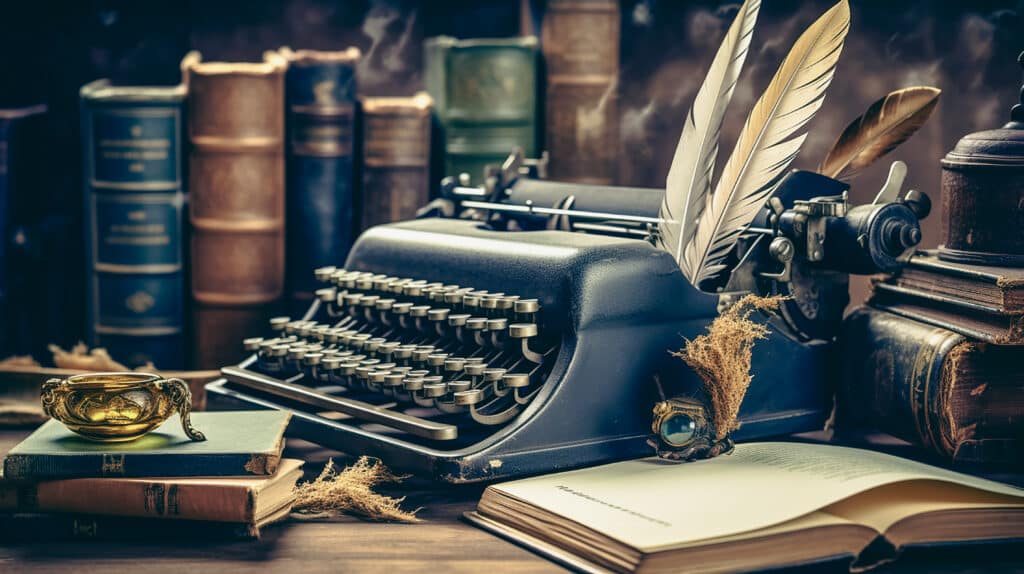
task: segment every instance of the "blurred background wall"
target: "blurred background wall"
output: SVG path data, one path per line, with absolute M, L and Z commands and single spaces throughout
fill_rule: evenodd
M 49 208 L 80 218 L 82 201 L 78 124 L 78 89 L 84 83 L 103 76 L 127 84 L 171 84 L 179 81 L 178 62 L 189 49 L 201 50 L 206 60 L 256 60 L 264 50 L 286 45 L 296 48 L 337 49 L 352 45 L 361 47 L 360 90 L 364 95 L 409 95 L 422 87 L 422 39 L 443 33 L 458 37 L 509 36 L 537 30 L 528 14 L 542 11 L 542 1 L 500 0 L 357 0 L 224 0 L 70 1 L 7 2 L 0 13 L 0 107 L 40 102 L 50 104 L 51 184 L 44 199 Z M 1015 0 L 937 1 L 851 0 L 852 26 L 831 90 L 812 127 L 796 167 L 814 167 L 846 124 L 876 99 L 897 88 L 928 83 L 944 90 L 938 112 L 922 131 L 890 157 L 909 163 L 908 185 L 928 192 L 936 203 L 936 214 L 925 224 L 925 245 L 938 244 L 939 159 L 963 134 L 1004 124 L 1021 87 L 1021 71 L 1014 61 L 1024 47 L 1023 2 Z M 734 2 L 649 0 L 622 0 L 621 69 L 618 85 L 620 120 L 619 185 L 662 186 L 685 114 L 738 4 Z M 748 111 L 801 31 L 830 6 L 828 0 L 764 0 L 745 71 L 737 89 L 724 130 L 723 155 L 729 152 Z M 888 161 L 862 173 L 854 182 L 853 197 L 857 202 L 870 201 L 885 177 Z M 68 301 L 69 337 L 73 340 L 81 325 L 80 310 Z M 67 281 L 81 283 L 83 269 L 68 268 Z M 863 281 L 857 283 L 853 300 L 864 297 Z

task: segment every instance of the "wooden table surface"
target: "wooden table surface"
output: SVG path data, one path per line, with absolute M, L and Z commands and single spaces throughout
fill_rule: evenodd
M 268 527 L 259 541 L 219 542 L 120 543 L 87 541 L 6 545 L 0 540 L 0 572 L 50 572 L 150 574 L 189 574 L 251 571 L 297 574 L 320 572 L 381 572 L 389 574 L 431 571 L 444 574 L 461 572 L 510 573 L 564 572 L 562 568 L 513 544 L 472 527 L 460 520 L 462 512 L 473 509 L 483 487 L 441 487 L 424 481 L 410 480 L 387 494 L 407 497 L 404 508 L 422 507 L 420 524 L 378 524 L 345 517 L 327 520 L 299 521 L 293 519 Z M 988 549 L 946 549 L 915 552 L 877 571 L 881 572 L 1024 572 L 1024 547 L 1002 546 Z M 297 440 L 289 440 L 286 455 L 307 460 L 307 477 L 315 476 L 329 457 L 339 462 L 347 460 L 343 455 Z M 0 431 L 0 452 L 5 452 L 28 433 L 19 431 Z M 805 572 L 846 572 L 845 562 L 800 569 Z

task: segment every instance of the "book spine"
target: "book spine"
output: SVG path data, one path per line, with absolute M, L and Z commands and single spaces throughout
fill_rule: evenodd
M 72 478 L 97 478 L 106 477 L 139 478 L 162 476 L 193 477 L 270 475 L 274 473 L 280 461 L 280 455 L 266 453 L 174 456 L 151 454 L 128 455 L 94 452 L 56 455 L 36 454 L 28 455 L 8 454 L 4 460 L 4 478 L 10 480 L 23 480 L 36 481 Z
M 547 4 L 542 30 L 542 45 L 547 75 L 546 92 L 546 146 L 550 159 L 548 170 L 551 179 L 609 186 L 615 182 L 618 145 L 618 117 L 617 90 L 619 67 L 620 12 L 618 2 L 605 0 L 551 0 Z
M 82 104 L 87 261 L 87 337 L 90 345 L 106 347 L 113 358 L 133 367 L 150 362 L 162 368 L 184 367 L 184 297 L 182 221 L 185 198 L 183 189 L 181 149 L 183 112 L 181 100 L 133 98 L 129 101 L 93 97 L 87 88 L 83 90 Z
M 17 513 L 13 514 L 0 514 L 0 538 L 7 542 L 47 542 L 81 540 L 145 540 L 162 541 L 170 539 L 205 540 L 230 540 L 259 538 L 259 528 L 255 524 L 205 521 L 168 521 L 129 517 Z
M 283 292 L 285 203 L 284 186 L 284 65 L 248 69 L 237 67 L 211 65 L 187 70 L 189 86 L 189 132 L 191 144 L 190 171 L 191 273 L 192 295 L 199 304 L 234 306 L 265 304 L 278 299 Z
M 250 487 L 243 485 L 193 484 L 178 484 L 159 481 L 122 481 L 106 479 L 72 479 L 43 482 L 38 484 L 0 485 L 0 510 L 8 512 L 53 512 L 214 521 L 219 522 L 254 522 L 254 493 Z
M 445 37 L 428 40 L 425 49 L 425 79 L 428 91 L 435 102 L 441 126 L 445 157 L 444 167 L 445 175 L 469 174 L 471 182 L 483 182 L 484 168 L 489 165 L 498 165 L 517 147 L 528 157 L 537 156 L 537 92 L 538 60 L 537 39 L 533 37 L 501 41 L 473 40 L 462 42 Z
M 364 230 L 375 225 L 414 218 L 417 210 L 429 201 L 429 175 L 431 124 L 429 108 L 410 108 L 406 110 L 385 109 L 376 111 L 370 109 L 364 110 L 363 174 L 361 226 Z
M 313 270 L 320 266 L 337 265 L 344 261 L 354 237 L 353 207 L 354 201 L 353 160 L 356 86 L 355 69 L 357 60 L 334 61 L 313 59 L 291 64 L 286 76 L 288 149 L 287 168 L 287 271 L 286 288 L 292 299 L 308 304 L 316 287 Z
M 840 335 L 843 372 L 838 396 L 840 426 L 851 428 L 874 428 L 920 445 L 956 462 L 1002 463 L 1015 461 L 1022 445 L 1017 414 L 1024 399 L 1015 375 L 1021 356 L 1021 348 L 976 343 L 955 332 L 868 307 L 861 307 L 850 313 L 843 323 Z

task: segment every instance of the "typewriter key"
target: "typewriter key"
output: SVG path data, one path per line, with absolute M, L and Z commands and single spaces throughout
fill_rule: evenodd
M 310 366 L 319 365 L 324 357 L 322 353 L 313 352 L 309 352 L 303 357 L 302 361 L 305 366 Z
M 443 397 L 447 392 L 447 385 L 439 380 L 442 378 L 438 376 L 426 377 L 423 379 L 423 383 L 421 391 L 423 397 L 428 398 L 436 398 Z
M 317 299 L 323 302 L 330 302 L 335 300 L 337 292 L 335 287 L 328 287 L 326 288 L 317 289 L 314 293 Z
M 472 384 L 471 381 L 459 380 L 457 381 L 452 381 L 448 383 L 448 391 L 452 393 L 456 393 L 461 391 L 465 391 L 470 389 Z
M 334 266 L 325 266 L 314 269 L 314 276 L 317 281 L 324 282 L 338 269 Z
M 521 388 L 528 387 L 530 383 L 529 374 L 517 373 L 510 374 L 505 374 L 502 378 L 503 385 L 507 388 Z
M 482 401 L 484 396 L 482 391 L 478 389 L 469 389 L 467 390 L 463 390 L 453 393 L 453 400 L 456 405 L 469 406 L 477 404 Z
M 252 338 L 248 338 L 243 340 L 243 349 L 248 352 L 254 352 L 259 349 L 260 345 L 263 341 L 263 337 L 256 337 Z
M 471 363 L 467 361 L 464 367 L 464 370 L 466 374 L 473 377 L 477 377 L 482 376 L 484 372 L 488 367 L 484 362 L 479 362 Z
M 273 331 L 281 331 L 285 329 L 285 326 L 292 320 L 288 317 L 280 316 L 269 319 L 270 326 Z
M 466 362 L 465 358 L 453 357 L 444 360 L 443 365 L 445 372 L 454 373 L 462 372 L 465 368 Z

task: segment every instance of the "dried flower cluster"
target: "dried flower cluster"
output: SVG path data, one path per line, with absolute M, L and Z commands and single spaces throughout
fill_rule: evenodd
M 296 486 L 296 500 L 293 506 L 294 511 L 307 514 L 332 513 L 352 514 L 374 520 L 412 523 L 421 521 L 415 516 L 419 509 L 411 511 L 403 510 L 400 506 L 404 498 L 394 498 L 374 492 L 373 487 L 379 484 L 389 482 L 399 482 L 407 477 L 394 475 L 378 460 L 363 456 L 340 473 L 336 471 L 333 460 L 329 460 L 321 474 L 313 481 Z
M 752 379 L 750 372 L 753 346 L 756 341 L 766 338 L 770 332 L 766 326 L 749 318 L 754 311 L 775 311 L 784 297 L 762 297 L 754 295 L 747 295 L 721 314 L 709 325 L 707 333 L 687 342 L 684 348 L 674 355 L 686 362 L 701 378 L 710 403 L 711 417 L 716 440 L 721 440 L 738 427 L 737 421 L 738 411 Z

